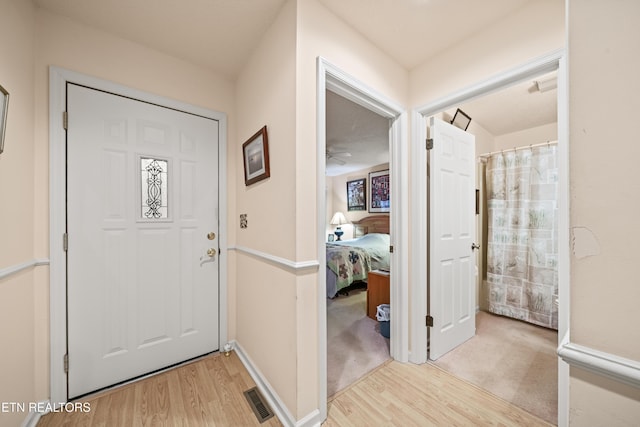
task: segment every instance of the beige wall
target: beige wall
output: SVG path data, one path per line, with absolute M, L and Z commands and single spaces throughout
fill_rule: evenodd
M 369 197 L 369 173 L 385 170 L 389 170 L 389 163 L 382 164 L 350 173 L 332 177 L 330 181 L 331 185 L 327 194 L 327 205 L 332 206 L 333 210 L 330 216 L 326 216 L 326 226 L 327 234 L 333 233 L 336 227 L 329 224 L 333 213 L 339 211 L 345 214 L 346 219 L 351 222 L 356 222 L 370 215 L 386 215 L 384 214 L 368 213 L 368 207 L 370 202 Z M 346 183 L 350 181 L 364 178 L 366 183 L 367 203 L 367 210 L 361 211 L 348 211 Z M 349 239 L 353 238 L 354 227 L 350 223 L 341 227 L 345 233 L 342 239 Z
M 296 189 L 297 236 L 296 241 L 298 260 L 317 259 L 317 240 L 316 165 L 318 160 L 316 151 L 317 57 L 321 56 L 331 63 L 395 102 L 405 106 L 408 92 L 408 72 L 322 6 L 317 0 L 298 0 L 297 65 L 296 91 L 297 95 L 296 122 L 297 156 L 296 160 L 298 185 Z M 324 288 L 325 283 L 318 283 L 316 274 L 301 276 L 298 285 L 298 336 L 302 338 L 298 358 L 299 414 L 304 415 L 314 408 L 318 408 L 320 399 L 324 400 L 326 396 L 318 396 L 317 357 L 318 329 L 317 320 L 318 314 L 315 309 L 318 305 L 318 286 Z
M 0 0 L 0 59 L 0 83 L 10 94 L 4 150 L 0 157 L 0 270 L 30 261 L 37 257 L 34 251 L 34 98 L 33 82 L 34 24 L 34 9 L 30 2 L 19 0 Z M 35 269 L 30 269 L 0 281 L 0 351 L 0 402 L 28 402 L 34 400 L 37 378 L 34 371 L 36 298 L 34 285 Z M 20 412 L 10 413 L 0 413 L 0 425 L 19 425 L 26 415 Z
M 295 54 L 296 8 L 295 1 L 285 5 L 274 23 L 265 35 L 237 80 L 237 96 L 238 140 L 231 144 L 230 150 L 241 153 L 243 143 L 261 127 L 267 124 L 271 177 L 247 187 L 244 182 L 244 173 L 241 154 L 236 158 L 236 176 L 237 214 L 247 214 L 248 227 L 240 230 L 238 216 L 230 217 L 230 228 L 236 228 L 238 245 L 290 260 L 296 260 L 295 208 L 296 168 L 295 102 L 296 60 Z M 295 417 L 297 406 L 297 373 L 296 369 L 298 352 L 296 298 L 296 274 L 242 253 L 237 253 L 237 340 Z
M 408 72 L 313 0 L 290 0 L 234 85 L 205 69 L 34 8 L 24 0 L 0 0 L 0 37 L 13 42 L 0 44 L 0 83 L 12 93 L 5 151 L 0 157 L 0 269 L 48 255 L 48 65 L 55 65 L 207 108 L 229 113 L 229 245 L 245 246 L 296 261 L 316 259 L 316 173 L 316 56 L 321 56 L 389 98 L 408 107 L 418 106 L 565 45 L 564 1 L 542 0 L 531 4 L 465 42 Z M 630 177 L 640 150 L 630 127 L 640 101 L 629 94 L 640 93 L 639 30 L 640 3 L 633 0 L 604 1 L 569 0 L 571 220 L 575 241 L 571 270 L 571 336 L 573 342 L 640 361 L 640 330 L 632 320 L 640 299 L 633 247 L 640 230 L 637 219 L 639 183 Z M 317 368 L 317 285 L 316 273 L 296 275 L 237 252 L 229 255 L 229 338 L 237 338 L 297 420 L 319 406 Z M 0 321 L 9 326 L 0 333 L 3 350 L 0 389 L 0 401 L 35 401 L 48 399 L 48 268 L 40 267 L 0 281 Z M 640 399 L 636 390 L 572 368 L 571 375 L 571 424 L 576 425 L 633 425 L 640 417 Z M 240 149 L 242 143 L 265 123 L 269 126 L 272 178 L 250 187 L 244 187 Z M 0 424 L 19 425 L 25 414 L 0 414 Z M 249 229 L 239 230 L 238 213 L 249 213 Z M 617 155 L 604 156 L 603 144 L 610 154 L 618 146 Z
M 556 49 L 564 47 L 565 37 L 564 12 L 564 2 L 560 0 L 537 0 L 529 3 L 504 19 L 477 33 L 472 37 L 442 52 L 411 71 L 411 106 L 420 106 L 494 75 Z
M 586 346 L 640 362 L 640 330 L 637 316 L 640 293 L 636 244 L 640 238 L 640 223 L 638 219 L 640 183 L 635 173 L 640 152 L 635 124 L 640 107 L 640 56 L 640 29 L 638 22 L 640 3 L 635 0 L 597 1 L 570 0 L 568 4 L 569 60 L 571 222 L 574 251 L 571 264 L 571 341 Z M 622 386 L 576 369 L 571 370 L 570 421 L 572 425 L 599 425 L 618 426 L 637 425 L 640 418 L 640 396 L 637 389 Z
M 292 1 L 286 4 L 239 77 L 237 84 L 238 140 L 236 149 L 263 124 L 269 127 L 271 178 L 249 187 L 243 185 L 241 160 L 237 158 L 237 213 L 248 213 L 248 229 L 236 230 L 237 244 L 297 262 L 317 259 L 316 142 L 316 58 L 321 55 L 394 99 L 404 100 L 406 90 L 407 73 L 314 0 Z M 237 339 L 297 420 L 319 407 L 318 384 L 317 285 L 317 274 L 288 272 L 245 255 L 237 253 Z M 231 218 L 231 227 L 237 227 L 236 218 Z
M 38 258 L 48 258 L 49 209 L 48 202 L 49 161 L 48 156 L 48 66 L 54 65 L 221 112 L 232 112 L 235 108 L 232 83 L 201 68 L 35 8 L 30 3 L 19 0 L 2 0 L 0 19 L 0 34 L 3 40 L 11 40 L 0 45 L 3 60 L 0 64 L 1 82 L 11 93 L 6 152 L 0 156 L 0 197 L 3 201 L 0 220 L 2 243 L 0 247 L 0 269 Z M 11 324 L 13 328 L 3 328 L 2 380 L 0 384 L 0 401 L 14 401 L 31 402 L 49 399 L 49 322 L 48 267 L 38 267 L 0 282 L 1 319 L 4 325 Z M 0 425 L 18 425 L 26 414 L 16 414 L 13 420 L 8 420 L 5 414 L 0 414 Z M 230 304 L 229 334 L 233 336 L 235 314 Z M 229 119 L 229 139 L 235 138 L 233 119 Z M 229 166 L 231 181 L 235 175 L 235 164 Z M 236 295 L 230 290 L 230 299 Z

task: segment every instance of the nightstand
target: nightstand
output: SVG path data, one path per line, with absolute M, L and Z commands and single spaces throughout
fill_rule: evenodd
M 373 270 L 368 273 L 367 286 L 367 316 L 377 321 L 376 317 L 377 306 L 381 304 L 390 304 L 390 273 L 379 270 Z

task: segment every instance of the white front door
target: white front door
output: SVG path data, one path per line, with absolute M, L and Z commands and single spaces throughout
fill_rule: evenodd
M 67 88 L 68 129 L 67 134 L 67 222 L 68 244 L 67 258 L 68 338 L 68 398 L 72 398 L 217 350 L 219 346 L 218 255 L 218 143 L 219 123 L 215 120 L 68 83 Z
M 475 258 L 472 246 L 475 233 L 475 137 L 461 129 L 437 119 L 432 118 L 430 123 L 433 147 L 429 152 L 429 192 L 430 196 L 429 221 L 429 294 L 428 298 L 429 312 L 433 319 L 433 325 L 430 329 L 429 342 L 429 359 L 435 360 L 449 351 L 475 335 Z

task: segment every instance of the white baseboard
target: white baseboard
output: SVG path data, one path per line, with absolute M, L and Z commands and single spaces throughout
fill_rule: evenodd
M 320 419 L 320 413 L 319 409 L 314 410 L 308 415 L 297 421 L 274 389 L 256 366 L 240 344 L 236 341 L 231 341 L 234 350 L 256 384 L 259 390 L 279 419 L 285 426 L 294 427 L 319 427 L 323 420 Z
M 30 411 L 27 416 L 22 422 L 21 427 L 36 427 L 41 417 L 47 414 L 49 412 L 32 412 Z M 50 407 L 48 400 L 46 401 L 39 402 L 38 407 Z

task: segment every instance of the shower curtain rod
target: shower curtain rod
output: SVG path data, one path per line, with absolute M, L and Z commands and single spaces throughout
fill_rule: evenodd
M 548 141 L 543 143 L 531 144 L 527 146 L 516 147 L 500 150 L 482 154 L 481 153 L 478 157 L 483 159 L 484 160 L 492 155 L 511 151 L 515 151 L 525 149 L 535 148 L 537 147 L 553 145 L 557 144 L 557 141 Z

